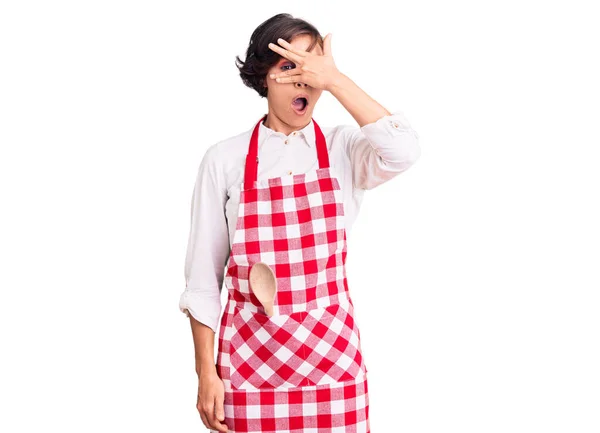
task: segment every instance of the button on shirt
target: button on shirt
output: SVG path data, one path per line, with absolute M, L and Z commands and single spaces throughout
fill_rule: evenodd
M 186 286 L 179 299 L 179 308 L 186 316 L 190 315 L 216 332 L 221 311 L 221 289 L 235 231 L 240 197 L 240 188 L 244 178 L 245 161 L 254 125 L 246 131 L 211 145 L 205 153 L 199 166 L 191 201 L 191 221 L 184 269 Z M 398 111 L 361 127 L 348 125 L 329 127 L 319 124 L 327 143 L 330 164 L 333 174 L 338 177 L 343 197 L 347 239 L 359 211 L 364 192 L 390 180 L 410 167 L 419 157 L 421 153 L 417 135 L 402 112 Z M 270 129 L 261 122 L 259 126 L 257 176 L 259 180 L 306 172 L 318 168 L 314 124 L 312 120 L 307 126 L 288 135 Z

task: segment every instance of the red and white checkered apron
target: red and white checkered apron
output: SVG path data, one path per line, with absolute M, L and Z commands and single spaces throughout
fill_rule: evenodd
M 259 124 L 265 120 L 266 114 L 254 128 L 249 145 L 234 237 L 225 277 L 228 299 L 219 329 L 219 348 L 216 367 L 225 387 L 225 421 L 230 433 L 254 432 L 325 433 L 370 433 L 367 370 L 362 356 L 359 330 L 354 319 L 353 304 L 349 295 L 345 264 L 347 247 L 342 194 L 338 180 L 330 167 L 326 142 L 321 130 L 313 118 L 319 168 L 302 174 L 294 174 L 257 181 Z M 273 307 L 274 314 L 270 318 L 248 285 L 249 270 L 257 261 L 270 265 L 277 279 L 277 292 Z

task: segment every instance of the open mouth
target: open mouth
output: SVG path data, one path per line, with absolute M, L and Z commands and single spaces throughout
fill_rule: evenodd
M 298 96 L 293 100 L 291 105 L 293 109 L 297 114 L 302 115 L 306 113 L 308 105 L 308 98 L 304 96 Z

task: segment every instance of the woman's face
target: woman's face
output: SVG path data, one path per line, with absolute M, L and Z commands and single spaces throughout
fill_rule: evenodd
M 290 126 L 299 128 L 304 126 L 310 122 L 315 105 L 322 93 L 322 89 L 315 89 L 301 82 L 295 83 L 279 83 L 268 76 L 272 73 L 280 73 L 296 67 L 295 63 L 283 57 L 268 72 L 265 79 L 266 87 L 268 87 L 268 98 L 269 112 L 282 121 Z M 297 35 L 290 43 L 293 48 L 306 51 L 313 40 L 310 35 Z M 310 52 L 319 55 L 323 55 L 323 51 L 318 43 Z M 300 94 L 306 98 L 308 105 L 303 104 L 301 101 L 294 102 Z

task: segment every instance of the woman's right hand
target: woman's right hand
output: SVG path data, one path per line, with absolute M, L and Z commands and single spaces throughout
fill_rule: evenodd
M 228 432 L 228 426 L 220 421 L 224 421 L 224 386 L 223 382 L 215 370 L 210 370 L 205 373 L 201 373 L 199 377 L 197 408 L 204 424 L 207 428 L 216 430 L 222 432 Z

